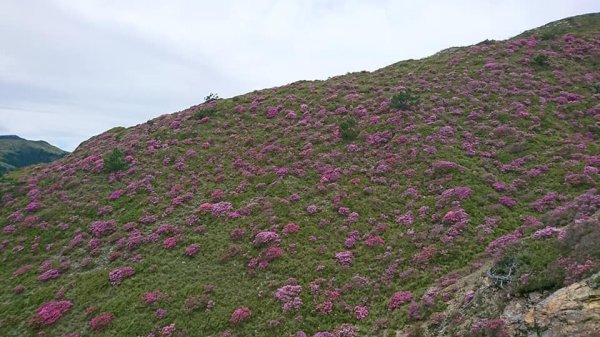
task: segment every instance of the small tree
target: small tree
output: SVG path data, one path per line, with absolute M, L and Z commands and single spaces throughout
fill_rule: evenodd
M 353 118 L 349 118 L 339 123 L 339 127 L 341 135 L 341 138 L 345 141 L 351 141 L 357 138 L 357 137 L 359 133 L 357 129 L 356 131 L 356 122 Z
M 548 58 L 546 55 L 540 54 L 539 54 L 532 59 L 532 64 L 536 67 L 541 68 L 545 68 L 549 66 L 548 62 Z
M 393 96 L 391 100 L 390 106 L 395 109 L 402 110 L 408 110 L 420 103 L 419 102 L 419 96 L 412 93 L 409 89 L 404 91 L 400 92 Z
M 103 159 L 104 159 L 104 169 L 109 173 L 118 171 L 126 169 L 128 166 L 128 162 L 125 160 L 123 152 L 119 148 L 115 148 L 112 152 L 105 155 Z
M 216 100 L 220 98 L 219 97 L 218 94 L 212 92 L 204 98 L 205 103 L 211 102 Z

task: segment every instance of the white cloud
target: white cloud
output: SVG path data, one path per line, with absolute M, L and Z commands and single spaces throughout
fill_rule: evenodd
M 216 92 L 225 97 L 303 79 L 322 79 L 351 71 L 374 70 L 404 59 L 424 57 L 451 46 L 474 44 L 487 38 L 503 39 L 556 19 L 599 10 L 598 1 L 502 1 L 484 0 L 462 1 L 363 1 L 307 0 L 253 1 L 231 0 L 214 1 L 82 0 L 34 1 L 0 3 L 0 43 L 3 47 L 0 62 L 0 122 L 2 131 L 58 143 L 71 151 L 79 142 L 116 125 L 133 125 L 164 113 L 172 112 L 200 102 L 207 93 Z

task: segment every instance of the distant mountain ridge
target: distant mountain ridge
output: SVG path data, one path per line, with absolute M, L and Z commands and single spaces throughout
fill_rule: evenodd
M 44 141 L 33 141 L 24 139 L 16 135 L 0 135 L 0 174 L 23 167 L 39 163 L 47 163 L 61 158 L 69 153 Z

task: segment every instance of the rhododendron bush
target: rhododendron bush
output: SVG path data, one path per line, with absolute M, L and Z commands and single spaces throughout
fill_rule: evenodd
M 401 62 L 373 72 L 355 72 L 321 81 L 302 81 L 226 99 L 215 98 L 175 113 L 163 115 L 134 127 L 111 129 L 81 144 L 72 154 L 52 163 L 24 168 L 0 178 L 0 297 L 0 336 L 64 335 L 157 336 L 374 336 L 424 325 L 428 335 L 470 335 L 503 334 L 510 324 L 499 319 L 501 303 L 484 310 L 473 310 L 484 297 L 475 285 L 465 286 L 463 280 L 486 280 L 489 289 L 510 299 L 533 292 L 549 292 L 582 279 L 600 270 L 600 187 L 598 60 L 600 53 L 599 16 L 573 18 L 577 24 L 562 25 L 553 38 L 546 38 L 547 26 L 512 39 L 453 49 L 424 59 Z M 108 168 L 105 157 L 119 149 L 120 169 Z M 398 101 L 409 92 L 409 105 Z M 456 307 L 465 311 L 460 315 L 448 311 Z

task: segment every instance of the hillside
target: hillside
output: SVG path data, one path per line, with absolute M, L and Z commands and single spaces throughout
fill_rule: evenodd
M 1 181 L 0 238 L 0 336 L 250 336 L 389 336 L 401 331 L 417 336 L 523 336 L 546 329 L 536 324 L 515 327 L 503 313 L 510 299 L 541 298 L 598 272 L 600 259 L 600 176 L 600 13 L 565 19 L 505 41 L 485 41 L 474 46 L 451 49 L 424 59 L 403 61 L 373 72 L 350 73 L 323 81 L 300 81 L 231 98 L 213 100 L 127 128 L 114 128 L 81 144 L 72 154 L 57 161 L 12 172 Z
M 68 153 L 43 141 L 34 141 L 26 140 L 17 136 L 10 135 L 8 136 L 0 136 L 0 175 L 9 171 L 22 167 L 39 163 L 47 163 L 63 157 Z

